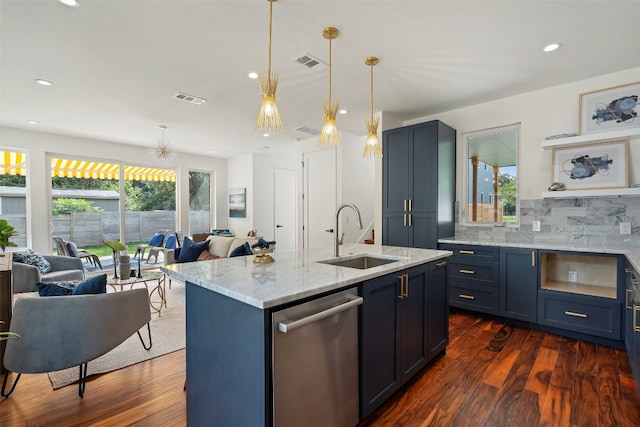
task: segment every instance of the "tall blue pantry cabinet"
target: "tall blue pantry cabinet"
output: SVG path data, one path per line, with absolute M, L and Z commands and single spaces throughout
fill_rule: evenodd
M 389 130 L 383 132 L 383 222 L 382 245 L 437 249 L 437 239 L 451 237 L 455 234 L 454 225 L 456 138 L 456 130 L 438 120 Z

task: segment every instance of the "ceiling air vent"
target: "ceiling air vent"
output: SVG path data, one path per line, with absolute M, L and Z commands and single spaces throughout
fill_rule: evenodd
M 178 92 L 178 93 L 174 95 L 174 98 L 182 100 L 198 105 L 202 104 L 207 101 L 205 99 L 190 95 L 184 93 Z
M 319 135 L 320 135 L 321 131 L 317 129 L 306 126 L 300 126 L 302 127 L 295 128 L 295 130 L 301 132 L 316 136 Z
M 294 61 L 299 63 L 312 70 L 317 71 L 321 71 L 327 69 L 328 65 L 320 60 L 306 53 L 304 53 L 293 59 Z

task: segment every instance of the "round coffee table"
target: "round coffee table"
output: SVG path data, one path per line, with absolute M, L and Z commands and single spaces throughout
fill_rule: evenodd
M 167 306 L 165 283 L 165 273 L 158 271 L 141 271 L 141 277 L 131 277 L 127 279 L 113 278 L 107 278 L 107 285 L 111 286 L 116 291 L 122 291 L 126 289 L 133 289 L 135 285 L 144 285 L 147 289 L 149 293 L 149 304 L 152 313 L 157 313 L 160 317 L 162 308 Z M 152 282 L 157 281 L 157 285 L 149 290 L 149 286 L 148 282 Z

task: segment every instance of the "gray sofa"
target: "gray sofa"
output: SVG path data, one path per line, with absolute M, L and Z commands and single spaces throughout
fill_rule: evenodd
M 32 292 L 37 291 L 36 283 L 43 282 L 52 282 L 72 280 L 84 280 L 84 270 L 82 260 L 77 258 L 53 255 L 42 255 L 51 265 L 51 271 L 45 274 L 41 274 L 40 270 L 34 266 L 17 262 L 13 262 L 12 272 L 13 284 L 13 293 Z

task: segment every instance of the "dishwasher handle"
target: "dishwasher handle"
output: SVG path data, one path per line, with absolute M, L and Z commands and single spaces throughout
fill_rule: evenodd
M 286 333 L 294 330 L 314 322 L 331 316 L 362 304 L 364 298 L 353 295 L 348 295 L 347 297 L 348 301 L 344 303 L 319 312 L 298 320 L 296 321 L 288 321 L 288 320 L 278 323 L 278 328 L 281 332 Z

